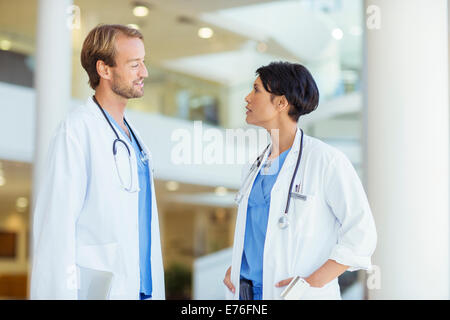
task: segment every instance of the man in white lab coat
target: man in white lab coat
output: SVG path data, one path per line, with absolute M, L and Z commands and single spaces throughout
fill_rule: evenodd
M 164 299 L 164 279 L 158 218 L 150 152 L 133 126 L 128 122 L 124 113 L 128 99 L 143 97 L 144 80 L 148 75 L 144 62 L 145 52 L 142 34 L 138 31 L 121 25 L 100 25 L 90 32 L 84 42 L 81 54 L 81 62 L 89 76 L 89 84 L 95 91 L 95 96 L 89 98 L 85 104 L 73 110 L 59 126 L 50 144 L 48 159 L 42 183 L 39 187 L 33 218 L 33 251 L 30 298 L 35 299 Z

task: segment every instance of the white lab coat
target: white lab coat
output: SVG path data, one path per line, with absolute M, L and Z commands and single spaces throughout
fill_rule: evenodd
M 112 151 L 112 146 L 116 136 L 93 100 L 89 98 L 85 104 L 74 109 L 59 126 L 51 142 L 43 180 L 40 186 L 33 217 L 33 253 L 30 295 L 30 299 L 77 299 L 80 280 L 80 267 L 111 272 L 113 276 L 109 299 L 139 299 L 140 280 L 138 218 L 138 192 L 130 193 L 123 189 L 119 181 Z M 164 279 L 157 208 L 152 170 L 150 170 L 152 201 L 151 234 L 151 264 L 153 299 L 165 299 Z M 135 152 L 127 137 L 116 129 L 122 140 L 126 142 L 131 152 L 132 171 L 134 182 L 138 187 L 138 176 Z M 118 157 L 125 181 L 129 181 L 129 163 L 127 157 Z M 149 151 L 136 130 L 130 125 L 142 148 L 150 155 Z M 152 165 L 150 156 L 150 169 Z
M 324 264 L 329 258 L 351 267 L 347 270 L 369 269 L 371 265 L 371 256 L 375 249 L 377 238 L 373 217 L 361 182 L 350 162 L 343 153 L 317 139 L 304 135 L 303 150 L 301 161 L 295 180 L 294 186 L 300 183 L 300 194 L 307 196 L 307 200 L 292 197 L 288 214 L 290 226 L 283 230 L 278 227 L 278 220 L 285 210 L 289 186 L 295 168 L 300 146 L 301 133 L 298 129 L 294 143 L 279 174 L 271 192 L 271 198 L 263 261 L 263 299 L 281 299 L 280 295 L 285 288 L 276 288 L 275 283 L 294 276 L 307 277 Z M 236 288 L 235 295 L 226 289 L 227 299 L 239 299 L 239 285 L 241 261 L 243 251 L 248 199 L 251 190 L 250 186 L 247 190 L 242 190 L 243 196 L 238 208 L 232 258 L 231 281 Z M 321 288 L 309 288 L 302 299 L 341 299 L 338 281 L 335 279 Z M 257 170 L 249 177 L 251 186 L 257 174 Z M 249 168 L 244 168 L 243 177 L 247 176 Z M 266 152 L 263 162 L 267 159 L 269 152 Z

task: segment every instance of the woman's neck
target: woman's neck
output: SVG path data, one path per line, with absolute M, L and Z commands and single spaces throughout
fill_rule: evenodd
M 287 150 L 293 145 L 297 131 L 297 123 L 289 123 L 291 124 L 281 126 L 278 128 L 268 130 L 271 137 L 272 145 L 272 150 L 269 159 L 272 159 L 277 157 L 282 153 Z

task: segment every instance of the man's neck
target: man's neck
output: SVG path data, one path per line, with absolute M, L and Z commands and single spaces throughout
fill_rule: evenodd
M 120 126 L 124 126 L 124 113 L 127 103 L 127 99 L 119 96 L 110 90 L 105 90 L 105 89 L 98 87 L 95 93 L 95 97 L 98 102 L 102 108 L 106 110 L 111 116 Z

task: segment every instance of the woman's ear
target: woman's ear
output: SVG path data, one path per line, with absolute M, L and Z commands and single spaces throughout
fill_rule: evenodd
M 278 110 L 278 111 L 289 110 L 289 103 L 284 95 L 277 97 L 276 105 Z
M 96 64 L 96 68 L 97 72 L 100 77 L 101 78 L 109 80 L 111 79 L 111 71 L 109 66 L 104 63 L 105 62 L 101 60 L 97 60 Z

